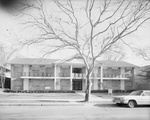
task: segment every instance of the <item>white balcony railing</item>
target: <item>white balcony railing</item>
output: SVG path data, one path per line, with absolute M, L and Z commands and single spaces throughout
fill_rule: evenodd
M 106 78 L 128 78 L 132 76 L 132 74 L 103 74 L 103 77 Z
M 81 78 L 85 77 L 85 74 L 81 73 L 71 73 L 73 74 L 73 78 Z
M 19 77 L 23 76 L 28 77 L 54 77 L 54 73 L 50 73 L 38 72 L 18 72 L 14 74 L 15 77 Z
M 59 73 L 59 77 L 70 77 L 70 74 L 68 73 Z
M 54 73 L 50 73 L 38 72 L 17 72 L 12 75 L 15 77 L 19 77 L 23 76 L 28 77 L 54 77 Z M 103 74 L 103 78 L 129 78 L 133 76 L 133 74 Z M 72 73 L 72 77 L 75 78 L 85 78 L 86 77 L 85 73 Z M 70 73 L 59 73 L 57 77 L 70 77 Z M 100 74 L 94 73 L 90 76 L 93 78 L 100 78 L 101 77 Z

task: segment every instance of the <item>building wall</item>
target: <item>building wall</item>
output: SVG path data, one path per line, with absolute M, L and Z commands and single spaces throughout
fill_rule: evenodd
M 120 88 L 120 80 L 103 80 L 103 88 L 104 90 L 107 89 L 119 90 Z
M 133 81 L 125 81 L 125 90 L 132 90 L 133 88 Z
M 11 89 L 14 90 L 23 90 L 23 79 L 13 79 L 15 80 L 11 81 Z
M 61 79 L 60 82 L 60 90 L 70 90 L 70 80 L 68 79 Z
M 49 80 L 45 79 L 30 79 L 29 82 L 29 90 L 54 90 L 54 80 L 52 79 L 47 79 Z

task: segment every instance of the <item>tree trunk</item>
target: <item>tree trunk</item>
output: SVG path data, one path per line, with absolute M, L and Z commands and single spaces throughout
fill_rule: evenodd
M 90 77 L 91 76 L 87 75 L 87 82 L 85 94 L 85 102 L 90 102 L 91 89 L 92 83 L 90 79 Z

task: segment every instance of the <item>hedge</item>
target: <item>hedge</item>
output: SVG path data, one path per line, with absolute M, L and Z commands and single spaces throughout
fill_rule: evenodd
M 75 91 L 73 90 L 67 90 L 69 91 L 65 90 L 16 90 L 6 89 L 4 90 L 3 91 L 3 92 L 10 93 L 75 93 Z M 135 90 L 114 90 L 111 92 L 116 93 L 129 93 Z M 108 90 L 92 90 L 91 93 L 108 93 Z
M 75 91 L 71 90 L 66 91 L 68 90 L 17 90 L 5 89 L 7 90 L 3 90 L 3 92 L 10 93 L 75 93 Z
M 112 90 L 113 93 L 129 93 L 135 90 Z M 92 90 L 91 93 L 108 93 L 108 90 Z

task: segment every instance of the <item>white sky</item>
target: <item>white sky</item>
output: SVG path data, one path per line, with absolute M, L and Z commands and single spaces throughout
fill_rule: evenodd
M 24 30 L 22 26 L 19 22 L 18 20 L 11 16 L 1 10 L 0 11 L 0 43 L 3 43 L 7 45 L 8 46 L 10 46 L 14 43 L 10 41 L 14 40 L 12 39 L 17 37 L 19 38 L 26 37 L 30 37 L 29 32 L 24 32 Z M 133 37 L 128 37 L 126 38 L 126 42 L 131 44 L 133 46 L 143 48 L 149 46 L 150 46 L 150 26 L 148 23 L 141 28 L 135 33 L 131 36 Z M 127 56 L 125 60 L 126 61 L 139 66 L 148 65 L 150 62 L 146 62 L 142 57 L 138 56 L 136 56 L 134 52 L 132 52 L 130 48 L 126 46 L 124 48 L 127 54 Z M 26 57 L 32 57 L 36 58 L 37 57 L 42 57 L 41 50 L 35 47 L 27 47 L 19 51 L 19 56 Z M 57 53 L 50 56 L 52 58 L 64 58 L 72 55 L 72 52 L 66 51 L 59 51 L 61 52 L 57 52 Z

